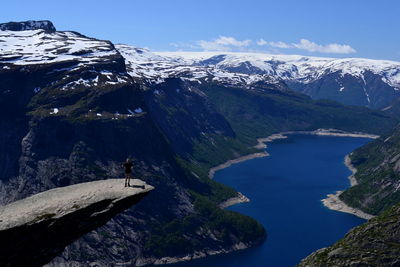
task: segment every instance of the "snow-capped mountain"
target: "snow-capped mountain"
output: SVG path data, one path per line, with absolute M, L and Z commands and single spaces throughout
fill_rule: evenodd
M 162 84 L 156 84 L 157 88 L 149 88 L 139 78 L 128 75 L 124 59 L 110 42 L 89 38 L 74 32 L 47 31 L 38 23 L 33 23 L 29 30 L 7 26 L 5 31 L 0 31 L 0 203 L 4 204 L 51 188 L 113 177 L 122 177 L 121 163 L 128 155 L 135 159 L 135 175 L 157 187 L 157 193 L 150 196 L 141 208 L 126 211 L 123 215 L 114 219 L 100 230 L 91 232 L 87 238 L 76 242 L 65 250 L 64 256 L 50 266 L 68 265 L 85 266 L 95 263 L 102 266 L 119 265 L 129 262 L 135 265 L 151 264 L 164 256 L 181 256 L 181 252 L 155 254 L 154 249 L 147 249 L 147 245 L 156 234 L 154 247 L 165 246 L 167 236 L 154 231 L 174 220 L 182 221 L 189 215 L 195 216 L 199 226 L 184 231 L 178 236 L 187 236 L 193 241 L 184 252 L 193 253 L 201 246 L 206 251 L 228 251 L 237 249 L 238 240 L 247 247 L 260 242 L 265 236 L 264 229 L 253 220 L 247 219 L 246 224 L 253 223 L 258 229 L 257 236 L 252 235 L 247 241 L 240 240 L 246 233 L 240 229 L 224 229 L 229 238 L 216 237 L 214 233 L 222 230 L 201 226 L 209 222 L 209 218 L 194 211 L 191 190 L 201 193 L 213 191 L 212 187 L 181 167 L 177 160 L 177 155 L 185 155 L 192 151 L 195 140 L 206 140 L 213 143 L 213 136 L 233 139 L 234 133 L 226 119 L 218 113 L 205 95 L 180 79 L 172 79 Z M 172 242 L 165 251 L 176 251 L 176 243 Z M 236 214 L 233 219 L 238 221 L 243 217 Z M 123 249 L 110 250 L 110 246 Z M 92 255 L 90 259 L 81 255 Z M 163 93 L 155 94 L 156 89 Z M 92 240 L 101 240 L 100 244 Z M 217 208 L 216 212 L 224 213 Z
M 74 32 L 59 32 L 49 33 L 42 29 L 34 29 L 36 30 L 16 31 L 0 31 L 0 63 L 10 63 L 16 65 L 49 63 L 70 61 L 78 59 L 84 63 L 95 63 L 100 61 L 104 61 L 104 57 L 109 56 L 114 56 L 118 54 L 111 43 L 107 41 L 101 41 L 83 36 Z
M 159 82 L 168 77 L 181 77 L 188 80 L 201 82 L 210 81 L 249 88 L 255 88 L 264 82 L 277 84 L 283 81 L 292 89 L 305 93 L 316 99 L 332 99 L 346 104 L 382 108 L 388 107 L 400 94 L 400 62 L 357 58 L 337 59 L 333 58 L 308 57 L 296 55 L 274 55 L 258 53 L 246 53 L 196 52 L 151 52 L 147 50 L 124 45 L 117 45 L 117 48 L 125 58 L 130 70 L 130 74 L 137 77 L 142 77 L 154 82 Z
M 349 58 L 339 59 L 333 58 L 311 57 L 296 55 L 275 55 L 259 53 L 240 53 L 232 52 L 228 53 L 212 52 L 156 52 L 157 55 L 171 58 L 176 60 L 182 59 L 193 65 L 205 65 L 228 71 L 253 75 L 256 74 L 266 74 L 276 76 L 285 80 L 294 80 L 309 83 L 329 73 L 340 72 L 342 76 L 349 75 L 357 77 L 362 77 L 365 72 L 370 71 L 375 74 L 381 75 L 386 83 L 400 90 L 400 62 L 357 58 Z
M 129 73 L 132 77 L 140 77 L 145 79 L 150 83 L 161 83 L 167 78 L 178 77 L 189 81 L 201 83 L 208 82 L 214 82 L 225 85 L 235 86 L 249 88 L 268 86 L 276 87 L 278 89 L 284 89 L 287 87 L 282 84 L 282 78 L 265 73 L 254 71 L 251 74 L 237 71 L 233 71 L 228 68 L 221 68 L 213 64 L 207 64 L 207 59 L 203 60 L 196 60 L 172 53 L 158 53 L 150 52 L 149 50 L 126 45 L 116 45 L 116 47 L 125 59 Z M 212 57 L 211 61 L 215 60 Z
M 0 72 L 12 71 L 16 68 L 20 68 L 24 66 L 48 66 L 53 64 L 54 68 L 43 75 L 42 84 L 34 89 L 37 94 L 43 87 L 56 88 L 59 90 L 67 90 L 93 86 L 107 85 L 126 84 L 130 78 L 121 67 L 113 68 L 119 65 L 123 59 L 112 43 L 87 37 L 75 32 L 65 31 L 56 31 L 52 23 L 28 21 L 30 22 L 0 24 L 0 28 L 5 29 L 0 31 Z M 62 74 L 62 78 L 55 83 L 46 83 L 47 78 L 57 74 Z M 20 25 L 15 29 L 14 24 Z M 54 32 L 48 30 L 54 28 Z
M 65 71 L 63 90 L 85 86 L 96 86 L 100 83 L 113 84 L 126 83 L 129 77 L 121 72 L 102 69 L 101 64 L 109 64 L 110 60 L 119 61 L 124 57 L 130 77 L 144 79 L 150 84 L 162 83 L 166 78 L 178 77 L 191 82 L 204 83 L 218 83 L 224 85 L 251 89 L 262 88 L 285 90 L 289 88 L 306 94 L 316 99 L 329 99 L 350 105 L 366 106 L 379 109 L 389 108 L 395 99 L 400 98 L 400 62 L 354 58 L 337 59 L 291 55 L 274 55 L 258 53 L 210 52 L 152 52 L 146 49 L 125 45 L 114 45 L 110 42 L 90 38 L 75 32 L 57 31 L 50 21 L 26 21 L 0 24 L 0 71 L 5 71 L 13 66 L 44 64 L 59 64 L 64 66 L 53 71 Z M 86 69 L 94 68 L 98 70 L 73 80 L 68 73 L 76 73 L 83 65 Z
M 277 132 L 314 130 L 320 128 L 335 128 L 345 131 L 368 132 L 379 134 L 397 124 L 398 120 L 382 112 L 313 100 L 289 89 L 285 82 L 292 87 L 313 84 L 334 74 L 323 74 L 313 82 L 300 80 L 297 67 L 286 64 L 269 63 L 260 55 L 251 61 L 246 54 L 179 54 L 153 53 L 145 49 L 121 45 L 115 47 L 111 42 L 89 38 L 78 33 L 57 31 L 50 22 L 1 23 L 0 45 L 0 203 L 4 204 L 55 187 L 122 176 L 121 162 L 128 156 L 134 158 L 135 165 L 134 174 L 156 188 L 144 204 L 122 214 L 98 231 L 94 231 L 67 248 L 60 257 L 48 266 L 56 266 L 72 264 L 77 266 L 98 265 L 140 265 L 165 262 L 161 259 L 187 258 L 230 251 L 259 244 L 266 236 L 263 227 L 251 219 L 236 213 L 225 216 L 227 211 L 217 208 L 221 202 L 238 195 L 235 191 L 208 180 L 208 167 L 253 152 L 257 138 Z M 365 83 L 375 86 L 364 73 Z M 193 227 L 187 227 L 185 221 L 195 222 Z M 249 227 L 255 231 L 248 232 Z

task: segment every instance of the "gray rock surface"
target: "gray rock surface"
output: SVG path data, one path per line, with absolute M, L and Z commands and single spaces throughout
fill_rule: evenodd
M 29 20 L 31 21 L 16 22 L 12 22 L 4 23 L 0 24 L 0 30 L 5 31 L 17 31 L 36 30 L 41 29 L 45 30 L 49 32 L 52 32 L 57 31 L 52 23 L 52 22 L 45 20 L 41 21 L 37 21 Z
M 153 187 L 137 179 L 131 181 L 131 187 L 124 187 L 124 179 L 108 179 L 52 189 L 0 207 L 0 261 L 0 266 L 41 266 L 47 263 L 63 251 L 66 246 L 85 234 L 104 224 L 116 215 L 140 201 Z

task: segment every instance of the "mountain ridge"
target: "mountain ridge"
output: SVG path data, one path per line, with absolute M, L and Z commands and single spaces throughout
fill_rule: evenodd
M 378 109 L 386 108 L 400 96 L 400 62 L 384 60 L 377 60 L 358 58 L 334 58 L 312 57 L 296 55 L 279 55 L 256 53 L 224 52 L 151 52 L 145 49 L 124 45 L 116 45 L 117 49 L 121 52 L 128 61 L 135 62 L 135 71 L 130 71 L 131 75 L 144 77 L 150 79 L 156 79 L 161 82 L 163 78 L 179 75 L 190 81 L 201 82 L 207 79 L 212 79 L 221 83 L 245 87 L 250 89 L 258 86 L 263 82 L 274 83 L 278 84 L 284 82 L 288 84 L 289 88 L 302 92 L 316 99 L 328 99 L 335 100 L 348 105 L 366 106 Z
M 188 255 L 208 255 L 208 250 L 220 253 L 260 244 L 266 236 L 264 227 L 249 217 L 219 208 L 218 204 L 237 195 L 236 191 L 207 178 L 209 168 L 241 155 L 257 152 L 254 146 L 259 138 L 278 132 L 296 130 L 314 130 L 318 128 L 336 128 L 349 131 L 360 131 L 381 134 L 399 121 L 387 114 L 362 107 L 348 107 L 332 101 L 316 101 L 305 95 L 290 89 L 282 79 L 261 73 L 253 76 L 234 70 L 211 69 L 206 66 L 188 66 L 150 54 L 144 49 L 116 46 L 110 42 L 95 39 L 73 32 L 48 33 L 42 30 L 16 32 L 0 31 L 0 76 L 0 125 L 4 130 L 0 132 L 0 203 L 7 203 L 51 188 L 123 175 L 120 164 L 129 156 L 134 158 L 134 175 L 155 186 L 154 194 L 150 194 L 143 202 L 121 214 L 99 229 L 88 234 L 65 249 L 62 255 L 48 265 L 53 266 L 71 263 L 84 266 L 94 262 L 105 265 L 110 263 L 151 264 L 165 257 L 184 258 Z M 16 38 L 21 38 L 25 42 L 14 44 Z M 108 249 L 117 246 L 124 249 Z

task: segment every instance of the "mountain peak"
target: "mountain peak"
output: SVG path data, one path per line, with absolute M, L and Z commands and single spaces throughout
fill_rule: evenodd
M 36 21 L 34 20 L 28 20 L 30 21 L 16 22 L 12 22 L 4 23 L 0 24 L 0 30 L 5 31 L 18 31 L 35 30 L 42 29 L 48 32 L 54 32 L 57 30 L 56 29 L 51 21 L 45 20 Z

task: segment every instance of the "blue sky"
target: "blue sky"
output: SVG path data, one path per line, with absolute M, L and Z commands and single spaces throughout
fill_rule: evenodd
M 142 47 L 147 47 L 155 51 L 165 51 L 188 50 L 194 51 L 211 50 L 248 51 L 259 51 L 271 53 L 296 54 L 337 57 L 363 57 L 379 59 L 387 59 L 400 61 L 400 1 L 396 0 L 278 0 L 274 1 L 262 0 L 248 0 L 244 1 L 230 0 L 98 0 L 63 1 L 37 0 L 35 1 L 6 1 L 2 4 L 1 21 L 19 21 L 31 19 L 47 19 L 52 20 L 58 30 L 74 30 L 89 36 Z

